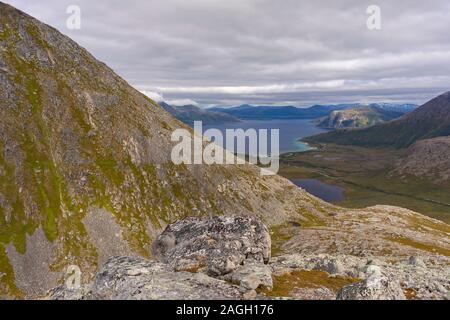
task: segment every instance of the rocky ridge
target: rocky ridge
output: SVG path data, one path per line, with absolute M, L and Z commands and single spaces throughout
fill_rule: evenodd
M 394 173 L 402 175 L 410 175 L 438 183 L 449 184 L 450 182 L 450 136 L 421 140 L 420 140 L 408 148 L 404 157 L 396 162 L 393 172 Z

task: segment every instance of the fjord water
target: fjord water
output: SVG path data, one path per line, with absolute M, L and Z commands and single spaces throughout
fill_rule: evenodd
M 310 149 L 308 145 L 302 142 L 298 141 L 298 139 L 317 134 L 328 131 L 317 127 L 310 120 L 296 119 L 290 120 L 245 120 L 235 123 L 228 123 L 217 125 L 203 126 L 203 131 L 212 128 L 220 130 L 225 138 L 225 129 L 241 129 L 245 130 L 250 129 L 257 129 L 255 130 L 264 129 L 279 129 L 279 142 L 280 154 L 290 152 L 297 152 L 306 151 Z M 224 144 L 226 144 L 225 139 L 224 140 Z

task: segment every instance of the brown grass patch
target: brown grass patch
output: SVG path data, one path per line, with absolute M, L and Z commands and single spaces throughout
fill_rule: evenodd
M 338 290 L 347 285 L 353 283 L 361 281 L 355 278 L 336 276 L 337 277 L 331 276 L 327 273 L 322 271 L 297 270 L 280 276 L 273 276 L 273 290 L 263 289 L 259 290 L 259 292 L 272 297 L 289 297 L 294 288 L 318 288 L 325 287 L 337 293 Z

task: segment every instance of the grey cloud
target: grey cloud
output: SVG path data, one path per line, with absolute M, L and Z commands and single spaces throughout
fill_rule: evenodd
M 193 99 L 201 104 L 278 103 L 290 103 L 301 106 L 316 103 L 330 103 L 368 101 L 396 101 L 421 103 L 441 92 L 450 90 L 450 2 L 446 0 L 421 1 L 417 0 L 377 0 L 371 1 L 351 0 L 329 1 L 297 0 L 227 0 L 159 0 L 126 2 L 114 0 L 50 0 L 30 1 L 12 0 L 7 2 L 48 23 L 74 39 L 111 67 L 140 90 L 161 92 L 167 100 Z M 371 4 L 380 5 L 382 12 L 382 31 L 369 31 L 366 27 L 366 7 Z M 82 29 L 72 31 L 65 28 L 66 9 L 69 4 L 78 4 L 82 11 Z

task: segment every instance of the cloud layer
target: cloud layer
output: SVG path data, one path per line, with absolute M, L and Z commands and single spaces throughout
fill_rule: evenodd
M 358 0 L 325 1 L 309 0 L 227 0 L 154 0 L 125 2 L 116 0 L 79 0 L 50 0 L 30 1 L 12 0 L 7 2 L 48 23 L 73 38 L 140 90 L 164 95 L 164 99 L 180 101 L 190 99 L 205 105 L 216 104 L 235 105 L 241 103 L 311 105 L 309 104 L 372 101 L 396 101 L 421 103 L 444 91 L 450 90 L 450 2 L 446 0 L 421 1 L 417 0 L 377 0 L 369 2 Z M 371 31 L 366 28 L 366 9 L 371 3 L 381 7 L 382 30 Z M 66 8 L 73 4 L 79 5 L 82 13 L 81 30 L 66 29 Z

